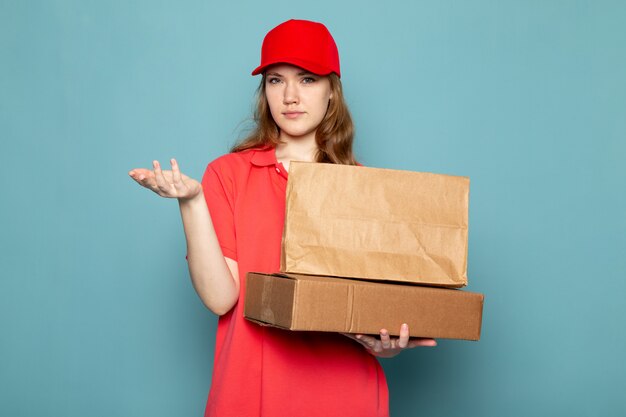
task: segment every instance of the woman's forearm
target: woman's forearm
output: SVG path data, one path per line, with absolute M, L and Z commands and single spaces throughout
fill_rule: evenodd
M 235 262 L 230 262 L 234 267 L 232 272 L 223 255 L 206 203 L 204 195 L 201 191 L 197 196 L 191 199 L 179 200 L 179 204 L 187 245 L 187 259 L 192 283 L 200 298 L 207 307 L 216 314 L 221 315 L 229 311 L 236 303 L 239 293 L 239 279 Z

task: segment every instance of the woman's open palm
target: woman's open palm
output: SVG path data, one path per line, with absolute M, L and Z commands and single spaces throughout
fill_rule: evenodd
M 170 159 L 172 170 L 161 170 L 160 164 L 157 160 L 153 161 L 153 170 L 142 168 L 137 168 L 129 171 L 129 176 L 142 186 L 151 190 L 160 196 L 168 198 L 189 199 L 196 197 L 202 190 L 201 184 L 196 180 L 181 173 L 176 159 Z

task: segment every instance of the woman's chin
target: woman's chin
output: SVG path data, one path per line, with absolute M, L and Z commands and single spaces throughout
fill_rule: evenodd
M 281 139 L 292 141 L 304 141 L 308 139 L 313 139 L 314 141 L 315 136 L 315 132 L 301 131 L 284 131 L 284 129 L 281 133 Z

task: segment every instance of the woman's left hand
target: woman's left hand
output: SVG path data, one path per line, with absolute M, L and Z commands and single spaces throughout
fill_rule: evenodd
M 380 330 L 380 339 L 372 336 L 360 334 L 350 334 L 342 333 L 346 336 L 358 342 L 362 345 L 374 356 L 385 358 L 390 358 L 395 356 L 405 349 L 421 346 L 437 346 L 436 340 L 429 338 L 409 338 L 409 329 L 407 324 L 403 324 L 401 327 L 399 338 L 390 337 L 388 332 L 385 328 Z

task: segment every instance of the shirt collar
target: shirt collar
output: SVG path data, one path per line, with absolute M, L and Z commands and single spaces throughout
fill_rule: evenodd
M 277 164 L 277 161 L 275 153 L 275 149 L 272 147 L 265 147 L 252 150 L 253 154 L 251 158 L 251 163 L 256 166 L 262 167 L 267 166 L 273 166 Z

